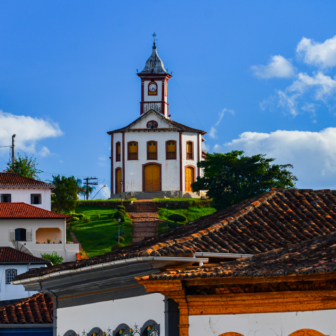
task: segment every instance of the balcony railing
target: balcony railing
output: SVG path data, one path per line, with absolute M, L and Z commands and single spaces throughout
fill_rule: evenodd
M 120 161 L 121 159 L 121 155 L 120 154 L 116 154 L 116 161 Z
M 138 153 L 128 153 L 128 160 L 138 160 Z
M 188 160 L 192 160 L 193 158 L 193 154 L 191 153 L 187 153 L 187 158 Z
M 176 152 L 167 152 L 167 159 L 176 159 Z
M 157 160 L 157 153 L 155 152 L 148 152 L 147 155 L 147 159 L 150 160 Z

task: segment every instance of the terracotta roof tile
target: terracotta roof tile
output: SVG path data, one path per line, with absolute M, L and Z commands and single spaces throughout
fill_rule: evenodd
M 329 234 L 336 231 L 336 191 L 324 190 L 316 191 L 292 189 L 276 189 L 210 215 L 203 217 L 188 224 L 164 233 L 157 237 L 151 238 L 103 255 L 80 261 L 59 265 L 44 269 L 32 270 L 27 273 L 19 275 L 17 279 L 27 278 L 64 270 L 79 268 L 110 261 L 141 256 L 154 256 L 189 255 L 195 252 L 208 252 L 254 254 L 265 252 L 291 244 L 295 244 Z M 235 213 L 240 215 L 237 217 L 233 217 Z
M 42 258 L 39 258 L 21 251 L 15 249 L 11 247 L 0 247 L 0 264 L 3 263 L 35 263 L 46 264 L 51 265 L 50 261 Z
M 30 178 L 24 177 L 18 174 L 1 172 L 0 175 L 0 188 L 43 188 L 54 189 L 55 187 L 53 184 L 47 183 Z
M 189 267 L 183 270 L 176 270 L 163 273 L 156 275 L 150 275 L 148 279 L 155 280 L 186 279 L 205 277 L 265 277 L 283 276 L 290 275 L 306 275 L 316 273 L 327 273 L 336 271 L 336 232 L 296 244 L 287 246 L 283 248 L 271 250 L 271 251 L 257 254 L 250 258 L 243 258 L 228 262 L 222 262 L 215 266 Z
M 21 218 L 35 218 L 33 219 L 42 218 L 57 218 L 55 219 L 64 218 L 71 218 L 71 216 L 64 215 L 43 209 L 37 207 L 23 202 L 13 203 L 0 203 L 0 219 Z
M 27 298 L 19 301 L 15 303 L 10 304 L 0 308 L 0 324 L 25 324 L 44 323 L 48 323 L 52 324 L 53 308 L 53 304 L 52 299 L 50 296 L 40 293 L 39 293 Z

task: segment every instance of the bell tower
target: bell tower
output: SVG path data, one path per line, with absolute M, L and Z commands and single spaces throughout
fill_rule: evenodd
M 137 74 L 141 79 L 141 91 L 140 114 L 141 115 L 151 109 L 163 114 L 167 118 L 169 118 L 168 90 L 168 81 L 172 76 L 165 70 L 164 65 L 162 61 L 159 57 L 157 53 L 156 42 L 156 33 L 153 34 L 154 40 L 152 50 L 152 54 L 146 62 L 145 66 L 143 70 Z

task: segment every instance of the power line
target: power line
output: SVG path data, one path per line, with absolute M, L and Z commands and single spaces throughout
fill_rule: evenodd
M 83 179 L 85 181 L 86 187 L 86 191 L 87 201 L 89 197 L 89 188 L 88 190 L 89 185 L 98 185 L 98 182 L 92 182 L 89 180 L 96 180 L 99 178 L 93 177 L 87 177 Z

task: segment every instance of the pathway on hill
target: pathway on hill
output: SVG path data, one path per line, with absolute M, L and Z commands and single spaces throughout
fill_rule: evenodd
M 134 202 L 126 208 L 133 222 L 133 243 L 138 242 L 146 238 L 158 236 L 158 225 L 160 221 L 158 217 L 158 207 L 154 202 L 150 201 L 142 201 L 138 202 Z

